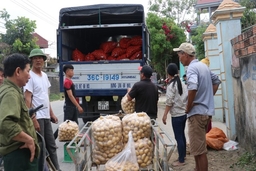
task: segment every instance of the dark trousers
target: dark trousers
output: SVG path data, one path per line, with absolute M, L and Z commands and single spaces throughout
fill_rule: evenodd
M 185 127 L 187 116 L 188 115 L 185 115 L 177 117 L 172 117 L 172 125 L 176 141 L 177 141 L 177 147 L 179 156 L 178 161 L 182 163 L 184 162 L 184 158 L 186 157 L 186 144 L 185 131 Z
M 39 132 L 44 138 L 46 146 L 46 148 L 49 154 L 49 156 L 56 169 L 59 170 L 59 165 L 57 155 L 55 139 L 54 140 L 53 132 L 50 119 L 38 119 L 38 120 L 40 127 L 40 132 Z
M 78 112 L 76 107 L 72 106 L 67 106 L 65 105 L 63 109 L 64 111 L 64 121 L 69 120 L 76 122 L 78 125 Z M 58 128 L 54 133 L 54 138 L 56 139 L 58 136 Z
M 36 157 L 31 163 L 30 160 L 30 155 L 31 157 L 30 150 L 27 148 L 23 148 L 25 149 L 18 149 L 4 156 L 3 155 L 4 165 L 4 170 L 7 171 L 38 171 L 38 160 Z

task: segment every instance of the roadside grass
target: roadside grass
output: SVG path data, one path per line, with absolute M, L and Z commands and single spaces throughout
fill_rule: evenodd
M 63 98 L 63 93 L 56 94 L 52 93 L 49 95 L 50 101 L 50 102 L 60 100 L 64 99 Z
M 238 160 L 238 161 L 231 166 L 232 169 L 235 165 L 242 169 L 246 171 L 256 171 L 256 154 L 254 153 L 245 152 Z

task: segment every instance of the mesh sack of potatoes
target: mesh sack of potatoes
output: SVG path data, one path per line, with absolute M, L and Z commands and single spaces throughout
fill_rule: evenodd
M 135 152 L 136 150 L 137 161 L 140 167 L 145 167 L 151 164 L 152 163 L 153 153 L 153 145 L 149 138 L 142 138 L 144 139 L 140 139 L 135 142 Z
M 123 132 L 123 139 L 124 143 L 126 143 L 128 139 L 128 135 L 129 131 L 132 131 L 133 138 L 135 142 L 140 139 L 145 138 L 149 138 L 151 135 L 151 123 L 150 118 L 145 112 L 141 112 L 139 113 L 135 113 L 127 115 L 124 116 L 122 120 Z
M 122 111 L 123 109 L 124 113 L 129 114 L 134 113 L 135 109 L 135 99 L 134 99 L 130 101 L 128 101 L 127 94 L 122 98 L 121 103 Z
M 122 150 L 122 129 L 120 117 L 111 115 L 106 115 L 108 116 L 102 116 L 93 122 L 92 127 L 92 135 L 94 142 L 94 147 L 93 152 L 94 150 L 95 156 L 93 153 L 93 160 L 96 164 L 101 163 L 99 164 L 104 164 L 107 160 Z M 107 155 L 102 155 L 102 153 L 108 154 Z M 101 157 L 105 159 L 104 161 Z M 98 157 L 98 156 L 102 156 L 100 157 Z
M 97 164 L 97 165 L 104 164 L 111 158 L 121 151 L 122 151 L 123 147 L 122 143 L 120 143 L 116 145 L 113 148 L 109 148 L 101 149 L 97 146 L 94 147 L 93 152 L 93 162 Z
M 58 137 L 59 141 L 70 141 L 77 135 L 79 131 L 79 127 L 77 123 L 73 121 L 67 120 L 66 121 L 60 124 L 59 127 Z

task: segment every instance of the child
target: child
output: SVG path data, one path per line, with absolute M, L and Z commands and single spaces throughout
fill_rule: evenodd
M 68 64 L 63 67 L 63 72 L 65 73 L 64 88 L 65 101 L 64 106 L 64 121 L 68 119 L 68 120 L 75 121 L 78 125 L 78 120 L 77 111 L 78 109 L 79 113 L 83 113 L 84 112 L 83 109 L 78 103 L 75 98 L 75 86 L 72 81 L 71 78 L 73 77 L 74 73 L 74 67 L 70 64 Z
M 72 81 L 71 78 L 73 77 L 74 73 L 74 67 L 70 64 L 68 64 L 63 67 L 63 72 L 65 73 L 64 88 L 65 101 L 64 106 L 64 121 L 68 120 L 75 121 L 78 125 L 78 118 L 77 109 L 79 113 L 83 113 L 84 111 L 83 109 L 76 100 L 75 97 L 75 86 Z M 57 138 L 58 134 L 58 129 L 57 129 L 54 134 L 55 139 Z

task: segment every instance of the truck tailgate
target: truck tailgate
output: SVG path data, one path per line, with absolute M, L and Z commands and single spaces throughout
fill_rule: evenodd
M 106 89 L 117 90 L 130 88 L 134 85 L 133 84 L 140 80 L 139 68 L 140 64 L 141 63 L 104 63 L 100 64 L 99 63 L 95 64 L 73 64 L 74 68 L 74 75 L 72 79 L 72 80 L 75 85 L 76 90 L 89 90 Z

